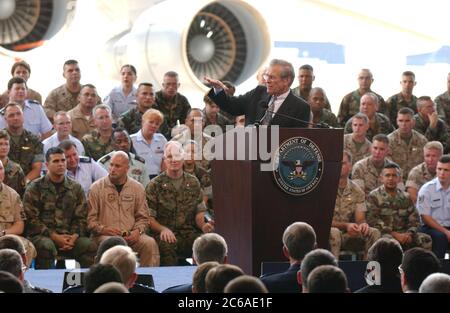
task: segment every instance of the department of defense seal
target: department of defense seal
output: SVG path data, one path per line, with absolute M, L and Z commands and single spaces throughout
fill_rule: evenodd
M 317 145 L 309 139 L 302 137 L 293 137 L 283 142 L 275 152 L 273 174 L 276 182 L 281 189 L 285 192 L 292 195 L 300 196 L 308 193 L 315 189 L 319 183 L 321 179 L 323 171 L 323 156 Z

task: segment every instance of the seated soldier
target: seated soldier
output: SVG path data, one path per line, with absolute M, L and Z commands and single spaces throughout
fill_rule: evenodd
M 399 166 L 394 163 L 385 165 L 381 174 L 381 178 L 383 185 L 373 191 L 369 194 L 367 202 L 368 210 L 368 224 L 380 230 L 383 237 L 393 238 L 399 242 L 404 250 L 415 247 L 420 247 L 431 251 L 432 245 L 431 237 L 424 233 L 418 232 L 419 222 L 419 216 L 415 206 L 407 193 L 398 188 L 398 184 L 401 179 Z
M 93 264 L 96 251 L 96 246 L 87 236 L 86 222 L 87 218 L 87 209 L 85 195 L 80 184 L 65 176 L 66 168 L 66 159 L 62 148 L 54 147 L 48 150 L 46 154 L 46 164 L 48 171 L 46 175 L 30 183 L 25 192 L 23 202 L 28 221 L 27 228 L 27 234 L 37 249 L 36 269 L 48 269 L 53 267 L 56 256 L 73 257 L 80 263 L 81 267 L 88 267 Z
M 144 187 L 138 182 L 127 175 L 129 168 L 129 159 L 127 154 L 122 151 L 118 151 L 111 157 L 111 163 L 109 167 L 109 175 L 97 181 L 91 186 L 88 196 L 88 227 L 92 234 L 93 241 L 99 244 L 110 236 L 122 236 L 133 250 L 139 254 L 140 260 L 142 266 L 159 266 L 159 256 L 158 247 L 154 239 L 145 234 L 148 224 L 148 209 L 146 203 Z
M 324 89 L 317 87 L 313 87 L 310 91 L 308 98 L 306 99 L 310 107 L 313 117 L 312 122 L 316 124 L 320 123 L 324 123 L 332 127 L 338 127 L 338 122 L 336 117 L 333 112 L 325 107 L 327 102 L 327 98 Z
M 371 245 L 380 237 L 380 233 L 377 229 L 369 227 L 365 219 L 365 215 L 367 211 L 365 200 L 365 194 L 353 181 L 348 178 L 351 171 L 351 157 L 348 151 L 344 151 L 338 190 L 337 196 L 335 204 L 334 215 L 331 227 L 330 236 L 330 245 L 331 251 L 338 260 L 341 249 L 355 251 L 362 251 L 364 260 L 367 258 L 367 252 Z
M 189 140 L 182 146 L 186 153 L 186 158 L 183 165 L 183 170 L 188 173 L 196 177 L 199 181 L 201 185 L 203 196 L 204 201 L 208 208 L 208 209 L 212 211 L 212 186 L 211 179 L 210 175 L 208 171 L 197 164 L 196 159 L 200 158 L 199 155 L 199 147 L 197 143 L 193 140 Z
M 416 203 L 417 197 L 418 192 L 423 185 L 427 182 L 433 179 L 436 175 L 436 170 L 437 164 L 439 160 L 443 154 L 443 146 L 440 142 L 436 141 L 431 141 L 424 146 L 423 151 L 424 162 L 414 167 L 410 172 L 407 180 L 405 186 L 406 186 L 406 190 L 410 196 L 413 203 Z
M 200 184 L 195 177 L 183 171 L 183 165 L 185 154 L 181 145 L 177 142 L 171 141 L 165 146 L 164 153 L 164 160 L 167 170 L 162 173 L 151 181 L 146 188 L 147 200 L 150 213 L 150 227 L 152 232 L 157 235 L 157 239 L 159 244 L 162 266 L 177 265 L 179 261 L 186 258 L 190 258 L 192 253 L 192 245 L 195 239 L 203 233 L 211 232 L 214 230 L 213 221 L 205 222 L 205 214 L 206 208 L 203 203 L 203 199 Z
M 436 106 L 433 102 L 431 98 L 427 96 L 422 96 L 417 100 L 417 104 L 418 112 L 414 115 L 415 122 L 414 129 L 425 136 L 429 141 L 435 140 L 441 142 L 444 148 L 444 153 L 450 153 L 450 135 L 448 131 L 446 123 L 441 119 L 440 119 L 436 110 Z
M 367 138 L 372 141 L 374 136 L 378 134 L 387 134 L 391 133 L 394 129 L 389 120 L 384 114 L 376 112 L 379 110 L 379 98 L 375 94 L 371 92 L 366 92 L 361 98 L 360 108 L 359 112 L 366 114 L 369 120 L 369 128 L 367 131 Z M 352 133 L 352 117 L 345 123 L 345 133 Z
M 369 127 L 369 121 L 367 117 L 364 113 L 358 113 L 352 117 L 352 134 L 344 134 L 344 149 L 350 152 L 352 157 L 352 165 L 364 158 L 370 156 L 371 142 L 366 138 L 367 131 Z
M 403 172 L 403 180 L 406 180 L 411 169 L 417 165 L 423 162 L 423 155 L 422 151 L 424 146 L 428 140 L 421 134 L 413 129 L 414 123 L 413 117 L 414 113 L 410 108 L 404 107 L 399 110 L 397 114 L 397 123 L 399 128 L 388 135 L 389 143 L 389 151 L 388 155 L 393 161 L 399 165 Z
M 0 238 L 9 235 L 13 235 L 22 236 L 24 232 L 26 216 L 23 207 L 22 202 L 18 193 L 3 182 L 3 179 L 5 175 L 5 170 L 2 161 L 0 161 Z M 36 250 L 33 244 L 27 239 L 23 237 L 19 237 L 27 251 L 27 261 L 26 266 L 30 267 L 32 261 L 36 256 Z
M 380 175 L 384 166 L 391 162 L 387 157 L 389 150 L 389 140 L 385 134 L 378 134 L 373 139 L 371 147 L 371 155 L 359 161 L 353 166 L 352 175 L 352 180 L 365 192 L 366 196 L 373 190 L 382 184 Z M 398 187 L 403 190 L 404 188 L 403 182 L 401 182 Z

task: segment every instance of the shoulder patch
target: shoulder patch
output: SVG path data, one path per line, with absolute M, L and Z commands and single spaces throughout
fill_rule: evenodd
M 135 160 L 139 161 L 143 163 L 145 163 L 145 159 L 137 155 L 135 155 Z
M 104 156 L 98 160 L 99 163 L 104 164 L 111 159 L 111 154 L 110 156 L 109 154 Z
M 79 158 L 79 162 L 82 163 L 91 163 L 91 157 L 84 156 L 80 156 Z
M 37 101 L 32 99 L 28 99 L 27 102 L 33 104 L 42 105 Z

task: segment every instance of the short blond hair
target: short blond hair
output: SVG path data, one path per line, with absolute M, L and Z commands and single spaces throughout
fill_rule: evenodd
M 431 141 L 426 143 L 423 149 L 426 150 L 435 150 L 439 151 L 441 155 L 443 154 L 444 150 L 442 143 L 438 141 Z
M 164 120 L 164 117 L 162 113 L 159 110 L 151 108 L 152 109 L 149 109 L 143 114 L 142 119 L 144 121 L 148 121 L 153 119 L 157 119 L 160 123 L 161 125 Z

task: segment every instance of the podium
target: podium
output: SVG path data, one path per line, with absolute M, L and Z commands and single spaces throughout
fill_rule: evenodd
M 258 150 L 261 145 L 261 140 L 267 140 L 270 146 L 271 136 L 261 136 L 260 129 L 254 128 L 247 134 L 244 144 L 243 141 L 232 143 L 224 137 L 240 136 L 236 132 L 242 132 L 243 128 L 230 131 L 215 139 L 215 150 L 229 155 L 227 159 L 223 157 L 212 161 L 212 176 L 216 232 L 224 237 L 228 244 L 228 257 L 230 263 L 240 266 L 246 273 L 259 276 L 261 262 L 287 261 L 282 252 L 282 235 L 286 227 L 297 220 L 310 224 L 316 232 L 318 247 L 328 248 L 329 236 L 341 167 L 343 144 L 343 129 L 323 129 L 279 128 L 279 139 L 272 140 L 277 148 L 280 144 L 292 142 L 290 139 L 302 140 L 307 146 L 316 147 L 323 158 L 319 171 L 320 178 L 313 187 L 304 194 L 297 195 L 281 188 L 273 171 L 262 171 L 261 166 L 264 162 L 261 158 L 247 151 L 244 158 L 237 159 L 236 149 L 254 147 Z M 285 148 L 282 144 L 283 152 L 290 150 L 297 154 L 289 160 L 293 166 L 312 162 L 311 149 L 303 151 L 302 145 Z M 306 179 L 307 173 L 303 175 L 288 175 L 292 181 Z M 279 161 L 281 162 L 281 147 Z

